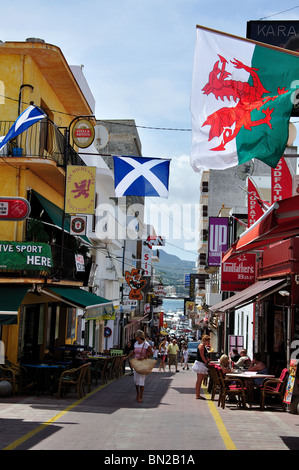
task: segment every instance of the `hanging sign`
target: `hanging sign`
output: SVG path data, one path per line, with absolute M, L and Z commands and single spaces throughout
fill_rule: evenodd
M 96 167 L 67 165 L 66 184 L 65 213 L 69 214 L 94 214 L 95 206 L 95 189 Z
M 83 119 L 79 119 L 74 125 L 72 129 L 73 142 L 78 146 L 78 147 L 83 148 L 89 147 L 92 143 L 94 139 L 95 135 L 95 132 L 93 124 L 88 120 Z
M 28 217 L 30 213 L 31 208 L 29 203 L 26 199 L 22 198 L 8 197 L 0 197 L 0 220 L 6 220 L 15 221 L 22 220 Z
M 85 216 L 71 216 L 70 233 L 71 235 L 75 235 L 79 236 L 86 235 L 86 225 L 87 217 Z
M 221 266 L 222 252 L 226 251 L 228 247 L 228 218 L 220 217 L 209 217 L 209 231 L 208 254 L 208 266 Z
M 130 271 L 132 272 L 126 271 L 125 273 L 125 277 L 126 281 L 130 287 L 129 299 L 134 300 L 141 300 L 143 299 L 143 295 L 141 291 L 145 286 L 147 282 L 146 280 L 142 278 L 143 274 L 143 270 L 134 268 Z

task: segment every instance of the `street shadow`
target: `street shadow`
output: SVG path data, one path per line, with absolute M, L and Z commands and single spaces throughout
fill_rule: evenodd
M 286 436 L 280 436 L 285 445 L 287 446 L 289 450 L 299 450 L 299 439 L 298 437 Z
M 6 447 L 9 450 L 28 450 L 41 441 L 59 431 L 62 427 L 58 425 L 48 425 L 41 429 L 43 423 L 35 421 L 27 421 L 20 419 L 10 419 L 0 418 L 0 450 L 5 450 Z M 32 437 L 26 440 L 23 440 L 27 434 L 32 433 Z M 40 428 L 40 430 L 36 435 L 34 431 Z M 11 463 L 11 456 L 10 458 L 10 465 Z M 14 446 L 11 448 L 8 446 Z

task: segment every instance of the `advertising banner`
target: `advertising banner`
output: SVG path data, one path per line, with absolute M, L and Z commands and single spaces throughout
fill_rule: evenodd
M 256 254 L 248 253 L 250 254 L 243 254 L 238 257 L 226 262 L 222 263 L 221 268 L 221 291 L 232 291 L 234 292 L 241 291 L 254 283 L 256 278 Z
M 53 265 L 51 248 L 49 244 L 34 242 L 24 242 L 2 241 L 0 243 L 0 269 L 27 270 L 48 271 L 52 269 Z
M 220 266 L 222 258 L 222 252 L 225 252 L 228 248 L 228 218 L 222 217 L 209 217 L 209 230 L 208 253 L 208 266 Z
M 277 165 L 275 169 L 271 168 L 271 200 L 272 204 L 283 199 L 289 198 L 293 196 L 293 191 L 292 172 L 286 160 L 282 156 Z

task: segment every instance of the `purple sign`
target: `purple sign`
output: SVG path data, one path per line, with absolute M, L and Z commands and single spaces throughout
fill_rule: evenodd
M 228 249 L 228 218 L 218 217 L 209 217 L 209 227 L 208 250 L 208 266 L 220 266 L 222 258 L 222 253 Z

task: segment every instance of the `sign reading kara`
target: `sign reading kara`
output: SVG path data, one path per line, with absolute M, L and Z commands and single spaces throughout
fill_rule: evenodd
M 15 221 L 22 220 L 28 217 L 30 213 L 31 208 L 29 203 L 26 199 L 22 198 L 8 197 L 0 197 L 0 220 L 6 220 Z
M 50 270 L 53 266 L 51 249 L 50 245 L 44 243 L 1 241 L 0 244 L 0 269 L 4 269 L 23 270 L 23 269 L 30 270 L 45 271 Z

